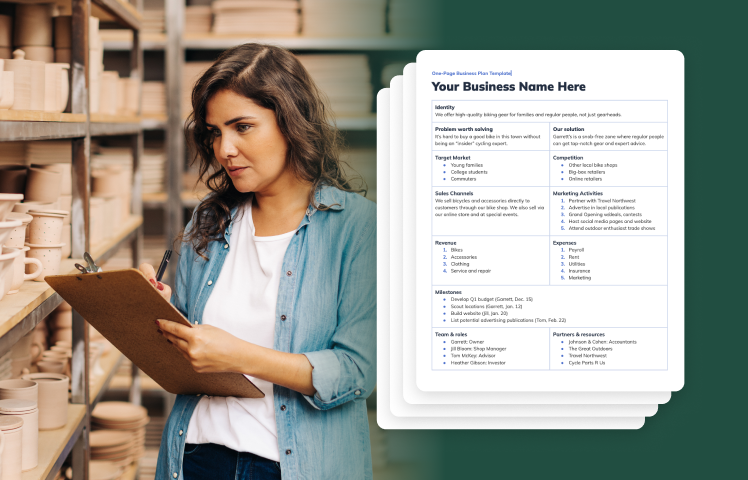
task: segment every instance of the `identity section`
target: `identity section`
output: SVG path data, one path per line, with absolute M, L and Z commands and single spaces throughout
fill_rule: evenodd
M 667 292 L 668 270 L 668 106 L 666 101 L 456 101 L 431 101 L 431 197 L 432 369 L 437 370 L 666 370 L 668 366 L 668 303 Z

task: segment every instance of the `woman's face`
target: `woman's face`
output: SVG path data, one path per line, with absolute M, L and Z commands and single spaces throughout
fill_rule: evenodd
M 290 171 L 286 169 L 287 140 L 280 131 L 275 114 L 272 110 L 257 105 L 253 100 L 228 90 L 220 90 L 207 102 L 206 123 L 213 136 L 213 149 L 216 158 L 229 175 L 236 189 L 240 192 L 270 193 L 276 187 L 281 188 L 292 176 Z

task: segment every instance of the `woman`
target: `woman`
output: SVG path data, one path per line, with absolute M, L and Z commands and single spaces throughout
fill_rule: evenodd
M 366 401 L 375 384 L 376 234 L 375 205 L 354 192 L 345 177 L 337 153 L 338 134 L 328 119 L 319 91 L 299 61 L 285 49 L 251 43 L 225 51 L 197 83 L 192 94 L 193 111 L 185 131 L 197 151 L 201 173 L 212 193 L 199 205 L 185 231 L 173 295 L 169 287 L 156 281 L 151 265 L 140 267 L 155 287 L 195 325 L 194 329 L 166 321 L 158 321 L 160 331 L 198 372 L 237 372 L 249 376 L 266 397 L 252 399 L 179 395 L 164 431 L 156 478 L 213 479 L 355 479 L 372 477 Z

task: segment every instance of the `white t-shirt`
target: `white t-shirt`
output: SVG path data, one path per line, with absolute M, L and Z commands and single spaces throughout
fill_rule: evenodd
M 232 227 L 229 252 L 203 312 L 203 323 L 220 328 L 243 340 L 268 348 L 273 348 L 277 297 L 284 255 L 295 231 L 275 236 L 257 237 L 252 219 L 251 201 L 246 206 L 241 208 Z M 273 384 L 264 380 L 248 377 L 265 394 L 264 398 L 253 399 L 230 397 L 203 397 L 193 412 L 187 432 L 186 442 L 195 444 L 206 443 L 220 444 L 240 452 L 249 452 L 274 461 L 279 461 L 279 456 L 273 396 Z

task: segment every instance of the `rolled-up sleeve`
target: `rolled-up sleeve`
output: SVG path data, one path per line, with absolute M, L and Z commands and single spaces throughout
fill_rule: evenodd
M 338 324 L 332 339 L 332 345 L 330 349 L 304 353 L 313 367 L 312 382 L 316 392 L 314 396 L 305 396 L 308 402 L 317 409 L 323 410 L 330 409 L 349 401 L 368 397 L 374 387 L 376 380 L 376 221 L 371 221 L 363 231 L 351 252 L 350 259 L 342 263 L 338 301 Z

